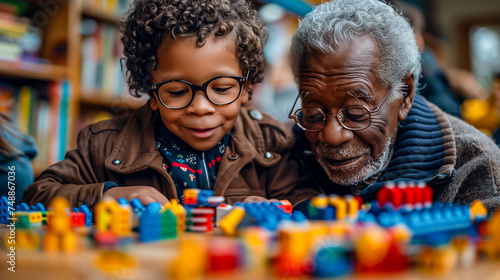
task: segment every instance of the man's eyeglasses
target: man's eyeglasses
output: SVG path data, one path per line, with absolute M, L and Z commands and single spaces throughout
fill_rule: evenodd
M 210 102 L 215 105 L 227 105 L 236 101 L 239 97 L 243 86 L 248 79 L 250 69 L 247 73 L 246 77 L 234 76 L 219 76 L 211 79 L 200 85 L 196 85 L 184 80 L 168 80 L 152 85 L 149 90 L 153 91 L 157 96 L 161 104 L 168 109 L 182 109 L 188 107 L 194 99 L 195 93 L 199 91 L 202 91 Z
M 354 130 L 361 130 L 371 126 L 371 115 L 379 111 L 382 106 L 393 89 L 392 87 L 387 93 L 379 105 L 373 110 L 371 110 L 364 105 L 342 106 L 336 114 L 326 114 L 319 108 L 312 107 L 302 108 L 298 109 L 292 116 L 292 112 L 299 98 L 300 94 L 298 95 L 290 112 L 288 118 L 294 120 L 300 128 L 306 131 L 321 131 L 326 125 L 327 116 L 336 116 L 338 121 L 345 129 Z

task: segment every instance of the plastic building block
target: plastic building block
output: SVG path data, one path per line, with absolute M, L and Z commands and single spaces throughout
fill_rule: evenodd
M 234 236 L 236 233 L 237 227 L 241 221 L 242 221 L 246 214 L 244 207 L 240 206 L 234 206 L 230 212 L 220 221 L 220 227 L 224 233 L 228 236 Z
M 21 212 L 17 211 L 14 216 L 18 219 L 17 222 L 17 226 L 20 228 L 29 228 L 33 226 L 38 226 L 42 224 L 42 213 L 40 212 Z
M 388 203 L 391 203 L 394 207 L 398 208 L 403 202 L 403 194 L 402 189 L 397 186 L 395 182 L 387 182 L 377 193 L 377 201 L 381 208 L 382 207 Z
M 470 205 L 470 209 L 473 221 L 477 218 L 484 218 L 486 217 L 488 213 L 486 207 L 482 204 L 480 200 L 476 200 Z
M 18 205 L 17 204 L 16 211 L 28 212 L 30 211 L 30 207 L 25 203 L 24 202 L 22 203 Z
M 160 216 L 158 212 L 154 212 L 149 209 L 147 209 L 140 214 L 139 219 L 139 237 L 140 241 L 145 242 L 155 241 L 160 239 Z
M 220 204 L 225 202 L 225 198 L 222 196 L 212 196 L 207 198 L 207 206 L 216 207 L 220 205 Z
M 27 229 L 20 229 L 16 230 L 16 235 L 15 244 L 17 249 L 30 251 L 34 251 L 39 249 L 41 242 L 40 234 L 35 230 Z M 8 238 L 5 238 L 5 248 L 9 248 L 13 244 L 8 244 Z
M 329 198 L 329 203 L 335 210 L 335 219 L 340 220 L 345 219 L 347 216 L 347 203 L 344 197 L 335 195 L 330 195 Z
M 242 249 L 239 243 L 235 239 L 231 239 L 211 238 L 207 245 L 207 262 L 206 271 L 209 273 L 214 273 L 229 272 L 234 271 L 240 267 L 243 264 Z
M 186 210 L 183 206 L 178 203 L 177 199 L 172 199 L 171 198 L 170 203 L 164 205 L 160 213 L 162 213 L 168 210 L 169 210 L 176 216 L 177 226 L 177 233 L 181 233 L 185 231 L 186 225 Z
M 322 194 L 311 199 L 310 204 L 308 211 L 308 215 L 311 220 L 333 220 L 334 218 L 334 209 L 331 207 L 329 207 L 329 203 L 328 198 L 326 195 Z
M 38 203 L 33 206 L 30 206 L 30 211 L 39 212 L 47 211 L 46 210 L 42 203 Z
M 114 234 L 121 236 L 128 236 L 131 234 L 132 220 L 131 209 L 130 205 L 122 205 L 117 203 L 117 201 L 110 197 L 106 197 L 95 206 L 96 220 L 96 227 L 98 232 L 103 232 L 110 231 Z
M 178 226 L 177 223 L 177 216 L 173 213 L 171 209 L 167 209 L 166 211 L 160 213 L 160 239 L 172 239 L 177 237 Z
M 220 225 L 220 221 L 231 211 L 232 207 L 233 206 L 223 203 L 216 207 L 216 210 L 215 223 L 218 228 Z
M 307 262 L 311 241 L 309 233 L 306 229 L 294 227 L 281 228 L 278 241 L 279 245 L 279 251 L 276 257 L 275 273 L 279 276 L 283 277 L 287 276 L 298 277 L 307 277 L 311 272 Z
M 193 280 L 202 278 L 203 273 L 206 269 L 207 257 L 206 248 L 205 244 L 197 240 L 187 239 L 182 239 L 180 245 L 180 251 L 176 259 L 174 260 L 169 268 L 169 276 L 173 279 Z
M 345 198 L 347 205 L 347 217 L 351 219 L 357 219 L 360 206 L 359 200 L 354 197 L 355 196 L 349 195 L 347 195 L 343 198 Z
M 444 274 L 449 272 L 453 270 L 457 261 L 457 253 L 452 247 L 448 245 L 436 247 L 427 246 L 423 246 L 417 256 L 416 261 L 416 265 L 417 269 L 421 271 L 426 273 L 439 274 Z
M 492 215 L 491 219 L 487 222 L 486 229 L 487 241 L 485 245 L 485 250 L 488 258 L 492 260 L 496 260 L 500 259 L 500 211 L 498 210 Z
M 285 213 L 292 213 L 293 209 L 293 207 L 289 200 L 280 200 L 278 206 L 281 210 L 282 208 Z
M 6 196 L 2 196 L 1 198 L 0 196 L 0 224 L 5 224 L 10 222 L 10 220 L 9 220 L 11 216 L 10 214 L 9 207 L 12 207 L 12 204 L 11 204 Z
M 314 266 L 314 276 L 318 277 L 327 278 L 338 277 L 346 274 L 350 272 L 352 268 L 352 262 L 349 256 L 347 249 L 339 246 L 331 245 L 327 245 L 319 248 L 314 256 L 315 265 Z
M 213 225 L 214 224 L 215 210 L 214 208 L 202 207 L 197 208 L 190 209 L 191 216 L 185 219 L 191 224 L 187 226 L 187 230 L 192 231 L 201 232 L 205 232 L 212 231 Z
M 76 212 L 72 212 L 71 214 L 70 212 L 70 217 L 72 226 L 77 227 L 84 227 L 85 225 L 85 215 L 84 213 Z
M 50 216 L 51 220 L 47 227 L 47 231 L 44 237 L 43 247 L 45 251 L 59 251 L 59 250 L 71 252 L 76 250 L 76 237 L 71 227 L 71 222 L 66 209 L 70 209 L 68 201 L 62 197 L 56 197 L 51 201 L 49 206 L 52 210 Z
M 92 224 L 92 212 L 90 212 L 90 210 L 87 205 L 83 204 L 83 206 L 82 204 L 78 210 L 79 212 L 84 214 L 85 216 L 85 226 L 90 227 Z
M 196 206 L 198 203 L 198 193 L 201 191 L 198 189 L 185 189 L 183 193 L 183 199 L 182 203 L 187 206 Z

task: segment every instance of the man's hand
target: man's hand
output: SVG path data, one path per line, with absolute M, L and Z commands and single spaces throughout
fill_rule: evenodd
M 130 202 L 132 199 L 136 198 L 140 200 L 143 205 L 146 205 L 153 202 L 158 202 L 162 205 L 169 203 L 168 199 L 161 193 L 155 188 L 150 186 L 128 186 L 126 187 L 114 187 L 106 191 L 104 194 L 112 197 L 116 199 L 123 198 Z
M 279 200 L 275 199 L 269 199 L 269 200 L 263 197 L 259 196 L 250 196 L 244 199 L 243 203 L 249 203 L 256 202 L 261 203 L 265 201 L 269 201 L 268 202 L 274 201 L 279 202 Z

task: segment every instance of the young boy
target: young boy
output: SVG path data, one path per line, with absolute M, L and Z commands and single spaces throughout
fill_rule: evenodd
M 139 97 L 144 91 L 149 94 L 150 100 L 125 120 L 109 120 L 86 127 L 79 133 L 77 149 L 69 152 L 64 160 L 50 167 L 26 190 L 24 201 L 31 205 L 41 201 L 45 205 L 56 196 L 66 196 L 74 207 L 83 204 L 91 207 L 105 195 L 128 199 L 139 198 L 144 205 L 156 201 L 163 204 L 172 198 L 180 198 L 185 188 L 213 189 L 215 194 L 225 196 L 228 203 L 269 198 L 288 199 L 294 204 L 309 198 L 306 192 L 295 188 L 299 179 L 297 162 L 291 160 L 288 151 L 292 146 L 294 137 L 290 130 L 274 119 L 257 111 L 242 108 L 250 99 L 253 85 L 262 80 L 264 65 L 262 47 L 267 33 L 255 10 L 244 0 L 214 0 L 192 1 L 143 0 L 135 2 L 122 25 L 124 34 L 122 38 L 131 94 Z

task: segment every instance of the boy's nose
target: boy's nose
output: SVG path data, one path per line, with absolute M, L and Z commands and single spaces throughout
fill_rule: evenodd
M 215 105 L 210 102 L 205 94 L 205 93 L 200 90 L 199 91 L 192 93 L 195 95 L 192 102 L 186 109 L 188 113 L 190 113 L 200 115 L 210 114 L 214 112 L 215 112 Z

